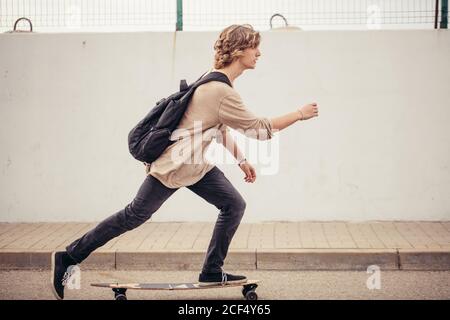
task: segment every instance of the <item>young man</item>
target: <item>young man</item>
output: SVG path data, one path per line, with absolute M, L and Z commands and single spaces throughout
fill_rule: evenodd
M 218 81 L 211 81 L 197 88 L 175 132 L 181 130 L 185 133 L 183 138 L 170 145 L 157 160 L 150 164 L 146 164 L 146 177 L 132 202 L 123 209 L 101 222 L 93 229 L 66 247 L 66 251 L 52 253 L 52 272 L 51 276 L 52 288 L 56 298 L 63 299 L 65 284 L 70 275 L 68 271 L 69 266 L 80 263 L 93 251 L 124 232 L 134 229 L 149 219 L 173 193 L 182 187 L 186 187 L 220 210 L 206 255 L 203 267 L 198 280 L 201 285 L 210 285 L 228 282 L 242 283 L 247 280 L 245 276 L 225 273 L 222 268 L 231 241 L 242 219 L 247 203 L 219 168 L 205 160 L 204 155 L 213 138 L 217 138 L 236 159 L 240 168 L 245 174 L 244 180 L 252 184 L 256 178 L 255 168 L 247 161 L 229 133 L 229 127 L 241 131 L 249 137 L 264 140 L 272 138 L 274 132 L 285 128 L 296 122 L 318 116 L 318 108 L 316 103 L 309 104 L 284 115 L 270 119 L 256 116 L 244 105 L 241 98 L 233 87 Z M 259 54 L 260 34 L 249 25 L 231 25 L 223 30 L 215 44 L 214 68 L 209 71 L 221 72 L 226 75 L 232 84 L 246 70 L 255 68 Z M 194 140 L 193 145 L 190 137 L 200 133 L 203 138 Z

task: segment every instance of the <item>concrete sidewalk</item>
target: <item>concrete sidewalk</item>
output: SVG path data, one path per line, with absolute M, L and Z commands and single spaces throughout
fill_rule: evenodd
M 396 222 L 387 221 L 358 223 L 344 222 L 274 222 L 247 224 L 241 224 L 233 240 L 224 268 L 225 270 L 242 269 L 283 270 L 366 270 L 369 265 L 376 265 L 385 270 L 450 270 L 450 221 L 434 222 Z M 151 270 L 200 270 L 213 229 L 214 223 L 167 223 L 149 222 L 112 240 L 97 250 L 79 266 L 84 269 Z M 65 246 L 95 226 L 97 223 L 0 223 L 0 269 L 50 269 L 50 253 L 55 250 L 63 250 Z

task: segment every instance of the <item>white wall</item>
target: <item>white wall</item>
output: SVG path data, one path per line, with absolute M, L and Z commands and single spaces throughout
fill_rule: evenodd
M 243 174 L 235 164 L 217 163 L 248 202 L 244 222 L 275 220 L 450 220 L 450 33 L 446 30 L 402 30 L 398 31 L 324 31 L 262 32 L 261 57 L 255 70 L 248 70 L 234 83 L 250 110 L 261 116 L 273 117 L 292 111 L 297 107 L 313 101 L 319 103 L 319 118 L 298 123 L 277 134 L 272 142 L 256 142 L 258 147 L 279 145 L 279 153 L 275 154 L 271 166 L 279 159 L 278 172 L 264 175 L 267 165 L 253 153 L 248 155 L 258 170 L 257 182 L 250 184 L 243 182 Z M 139 32 L 135 33 L 0 34 L 0 176 L 0 221 L 98 221 L 121 209 L 132 200 L 145 177 L 144 167 L 128 153 L 127 136 L 129 131 L 159 99 L 176 91 L 180 79 L 195 80 L 212 65 L 214 41 L 219 32 Z M 153 215 L 156 221 L 216 220 L 218 210 L 186 188 L 181 188 Z M 239 136 L 243 149 L 249 141 Z

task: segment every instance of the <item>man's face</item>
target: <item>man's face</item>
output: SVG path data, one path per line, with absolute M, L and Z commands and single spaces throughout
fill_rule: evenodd
M 241 62 L 246 68 L 247 69 L 254 69 L 256 65 L 257 61 L 257 60 L 261 54 L 259 50 L 259 46 L 255 48 L 248 48 L 244 50 L 244 54 L 241 58 Z

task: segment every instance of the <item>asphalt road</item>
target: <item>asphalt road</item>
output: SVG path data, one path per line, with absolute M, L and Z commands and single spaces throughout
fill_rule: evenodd
M 381 271 L 378 280 L 373 278 L 375 274 L 369 274 L 365 272 L 329 271 L 232 271 L 236 274 L 244 274 L 249 278 L 262 280 L 257 290 L 260 300 L 267 299 L 409 299 L 450 299 L 450 271 L 431 272 L 425 271 Z M 190 271 L 81 271 L 80 289 L 66 290 L 66 299 L 72 300 L 85 299 L 113 299 L 113 292 L 109 289 L 92 287 L 89 283 L 98 282 L 122 282 L 126 283 L 143 282 L 189 282 L 197 280 L 198 273 Z M 54 299 L 49 287 L 50 271 L 0 271 L 0 300 L 21 299 Z M 176 291 L 147 291 L 131 290 L 127 292 L 128 299 L 221 299 L 239 300 L 243 299 L 239 287 L 217 289 Z M 368 281 L 373 290 L 366 285 L 370 276 L 372 281 Z

